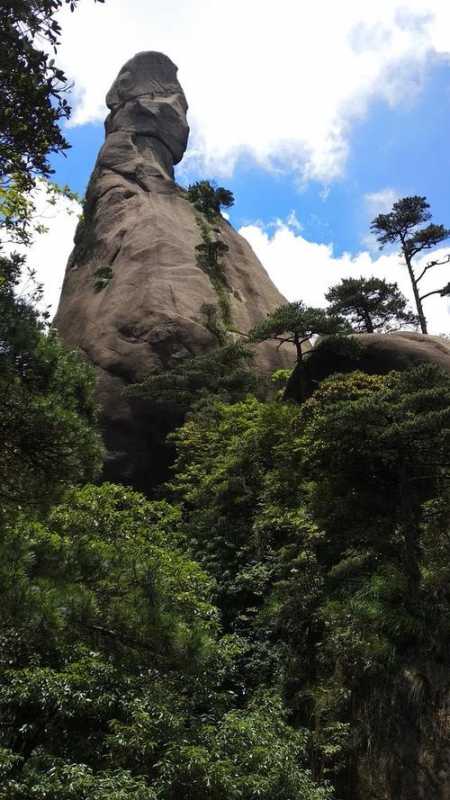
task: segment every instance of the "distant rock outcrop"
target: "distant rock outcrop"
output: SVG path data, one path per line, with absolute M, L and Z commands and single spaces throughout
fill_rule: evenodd
M 141 380 L 154 369 L 168 368 L 180 358 L 205 351 L 217 344 L 217 329 L 247 331 L 283 300 L 249 245 L 221 216 L 209 222 L 197 211 L 174 181 L 174 165 L 181 160 L 187 144 L 189 128 L 186 120 L 187 102 L 177 78 L 177 68 L 164 54 L 153 52 L 139 53 L 122 68 L 106 98 L 110 113 L 105 123 L 106 137 L 88 186 L 83 217 L 77 229 L 55 323 L 66 343 L 78 346 L 96 367 L 108 457 L 106 476 L 144 489 L 158 471 L 152 446 L 154 425 L 143 409 L 132 408 L 123 393 L 124 386 Z M 286 365 L 291 355 L 278 352 L 270 342 L 257 349 L 258 368 L 268 371 Z M 212 275 L 199 261 L 197 245 L 215 246 L 218 241 L 221 247 L 220 274 Z

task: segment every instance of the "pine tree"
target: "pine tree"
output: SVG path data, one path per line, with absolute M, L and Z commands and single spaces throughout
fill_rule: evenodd
M 330 315 L 327 311 L 321 308 L 308 307 L 301 301 L 296 301 L 278 307 L 249 332 L 249 340 L 253 342 L 260 342 L 271 340 L 279 342 L 279 347 L 286 343 L 294 344 L 296 350 L 297 362 L 300 363 L 302 359 L 302 347 L 313 335 L 327 335 L 348 332 L 349 330 L 342 318 Z
M 328 309 L 331 314 L 339 314 L 347 319 L 355 331 L 373 333 L 378 330 L 383 331 L 391 330 L 393 326 L 400 327 L 402 323 L 407 326 L 417 326 L 419 318 L 407 308 L 407 301 L 399 289 L 397 283 L 389 283 L 382 279 L 371 277 L 367 279 L 361 278 L 345 278 L 339 283 L 329 289 L 325 297 L 330 304 Z
M 423 300 L 432 295 L 437 294 L 444 296 L 450 294 L 450 282 L 438 289 L 421 294 L 420 284 L 429 270 L 437 266 L 449 263 L 450 255 L 441 260 L 435 259 L 430 261 L 422 268 L 415 265 L 414 260 L 416 256 L 433 248 L 440 244 L 450 237 L 450 229 L 446 228 L 441 224 L 430 224 L 420 227 L 432 219 L 429 211 L 430 205 L 423 196 L 412 196 L 400 199 L 393 204 L 392 211 L 386 214 L 380 214 L 371 222 L 371 229 L 376 235 L 381 247 L 391 243 L 399 243 L 412 285 L 419 320 L 422 333 L 427 334 L 427 322 L 423 308 Z

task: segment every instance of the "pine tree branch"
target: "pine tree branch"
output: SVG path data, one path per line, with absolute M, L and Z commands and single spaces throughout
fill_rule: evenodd
M 443 287 L 443 288 L 429 292 L 424 295 L 423 294 L 420 298 L 421 301 L 433 295 L 438 294 L 440 294 L 442 296 L 443 289 L 446 287 Z
M 416 283 L 417 283 L 421 280 L 428 270 L 435 266 L 442 265 L 446 264 L 450 262 L 450 254 L 448 254 L 446 258 L 444 260 L 440 261 L 432 261 L 428 264 L 425 267 L 420 275 L 416 279 Z

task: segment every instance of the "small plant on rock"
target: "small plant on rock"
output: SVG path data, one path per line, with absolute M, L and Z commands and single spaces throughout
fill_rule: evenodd
M 103 290 L 110 282 L 113 276 L 113 272 L 111 266 L 104 266 L 98 268 L 94 273 L 94 288 L 96 292 Z
M 187 191 L 188 199 L 200 213 L 204 214 L 209 221 L 213 221 L 221 212 L 221 207 L 228 208 L 234 204 L 234 197 L 232 192 L 224 187 L 216 186 L 214 183 L 207 180 L 202 180 L 190 185 Z

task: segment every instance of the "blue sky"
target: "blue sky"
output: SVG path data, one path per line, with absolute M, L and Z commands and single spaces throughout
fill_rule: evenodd
M 350 0 L 336 8 L 326 0 L 316 0 L 314 6 L 295 0 L 228 2 L 226 11 L 218 0 L 128 0 L 125 14 L 122 0 L 110 0 L 103 6 L 84 0 L 76 15 L 62 15 L 63 33 L 60 61 L 73 82 L 73 116 L 65 133 L 72 146 L 66 157 L 54 157 L 55 180 L 83 194 L 103 138 L 104 96 L 122 63 L 139 49 L 160 49 L 179 65 L 179 76 L 190 105 L 191 140 L 185 158 L 177 170 L 177 179 L 184 184 L 206 176 L 233 190 L 236 202 L 230 213 L 231 223 L 247 237 L 276 283 L 290 299 L 297 297 L 319 304 L 327 287 L 346 274 L 375 274 L 397 280 L 406 293 L 409 287 L 393 253 L 380 255 L 369 235 L 370 220 L 377 212 L 388 210 L 396 198 L 416 193 L 428 197 L 435 221 L 450 225 L 450 11 L 445 0 L 377 0 Z M 447 303 L 432 302 L 436 332 L 450 331 Z M 60 234 L 60 252 L 66 254 L 71 245 Z M 233 42 L 231 48 L 218 45 L 218 21 L 223 42 Z M 52 276 L 61 275 L 62 254 Z

